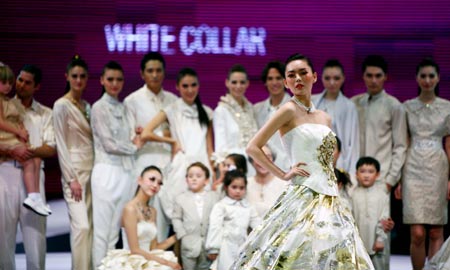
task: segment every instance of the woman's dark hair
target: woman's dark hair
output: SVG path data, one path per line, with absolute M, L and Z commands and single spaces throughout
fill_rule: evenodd
M 118 62 L 114 61 L 108 61 L 110 62 L 106 63 L 102 70 L 101 76 L 104 76 L 107 70 L 117 70 L 122 72 L 123 74 L 124 72 L 122 67 Z M 103 85 L 102 87 L 102 91 L 101 96 L 103 96 L 103 95 L 106 91 Z
M 421 62 L 417 65 L 416 70 L 416 76 L 417 76 L 422 68 L 430 66 L 434 68 L 438 76 L 439 76 L 440 72 L 440 68 L 438 64 L 431 58 L 425 58 L 421 60 Z M 436 96 L 439 96 L 439 83 L 438 83 L 435 88 L 434 91 Z M 419 86 L 418 88 L 418 93 L 420 96 L 421 91 L 421 89 Z
M 274 68 L 275 69 L 280 73 L 282 77 L 284 77 L 285 69 L 285 64 L 279 61 L 270 61 L 265 67 L 262 73 L 261 78 L 262 82 L 265 84 L 267 80 L 268 72 L 269 74 L 270 69 Z
M 227 189 L 235 179 L 240 178 L 244 179 L 245 186 L 247 186 L 247 180 L 246 176 L 242 171 L 238 170 L 233 170 L 226 172 L 224 179 L 223 185 L 223 189 L 226 191 Z
M 336 67 L 340 69 L 343 75 L 345 74 L 344 72 L 344 68 L 340 61 L 336 59 L 330 59 L 326 61 L 322 69 L 322 73 L 326 68 L 331 68 Z M 344 85 L 342 85 L 340 90 L 341 90 L 342 94 L 343 92 Z
M 194 167 L 198 167 L 202 169 L 204 171 L 205 175 L 206 178 L 209 179 L 210 175 L 209 169 L 201 162 L 195 162 L 193 163 L 187 167 L 186 172 L 186 174 L 187 176 L 187 172 L 191 169 L 190 168 Z
M 341 185 L 345 188 L 347 187 L 351 187 L 352 185 L 349 174 L 346 171 L 335 168 L 334 167 L 334 172 L 336 176 L 338 185 L 339 184 L 343 184 Z
M 336 145 L 338 152 L 341 152 L 341 145 L 342 145 L 341 141 L 338 136 L 335 136 L 336 140 Z
M 229 158 L 233 160 L 236 166 L 236 169 L 240 171 L 245 174 L 247 174 L 248 170 L 247 165 L 247 161 L 245 156 L 241 154 L 233 153 L 226 156 L 228 157 L 225 158 Z
M 248 80 L 248 74 L 245 68 L 240 64 L 236 64 L 232 66 L 228 72 L 227 79 L 230 79 L 231 74 L 237 72 L 244 73 L 246 76 Z
M 87 71 L 88 71 L 88 66 L 86 62 L 77 54 L 72 57 L 71 61 L 67 64 L 66 69 L 66 73 L 69 74 L 70 70 L 75 67 L 77 66 L 81 67 Z M 67 80 L 65 90 L 66 94 L 70 89 L 70 84 Z
M 313 66 L 312 61 L 307 57 L 299 53 L 295 53 L 287 58 L 285 62 L 285 64 L 286 68 L 288 64 L 293 61 L 298 60 L 305 60 L 310 68 L 311 68 L 312 72 L 315 72 L 315 70 Z M 284 73 L 283 76 L 284 77 L 285 77 Z
M 210 120 L 205 110 L 201 101 L 199 93 L 198 93 L 194 101 L 197 107 L 197 108 L 199 115 L 199 119 L 200 125 L 207 126 L 211 125 L 210 124 Z M 198 79 L 198 77 L 197 73 L 194 69 L 187 67 L 186 68 L 182 68 L 178 73 L 176 82 L 177 84 L 178 85 L 182 79 L 186 76 L 192 76 Z

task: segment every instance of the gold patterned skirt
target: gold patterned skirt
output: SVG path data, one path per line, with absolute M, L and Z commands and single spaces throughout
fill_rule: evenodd
M 235 270 L 278 269 L 351 270 L 374 269 L 370 259 L 365 249 L 354 222 L 351 212 L 341 203 L 340 198 L 317 193 L 306 186 L 291 184 L 266 215 L 261 225 L 254 229 L 241 249 L 238 259 L 234 263 L 231 269 Z

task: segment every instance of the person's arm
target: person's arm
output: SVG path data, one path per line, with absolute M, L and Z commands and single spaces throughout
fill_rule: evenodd
M 100 106 L 94 106 L 91 113 L 91 123 L 92 131 L 98 138 L 104 149 L 108 153 L 118 155 L 131 155 L 135 154 L 137 150 L 137 146 L 135 145 L 129 140 L 124 141 L 115 137 L 113 132 L 111 129 L 113 118 L 115 116 L 112 116 L 107 108 Z
M 450 166 L 450 135 L 449 135 L 445 137 L 445 150 L 448 160 Z M 447 188 L 447 199 L 450 200 L 450 170 L 449 172 Z
M 376 235 L 375 241 L 374 245 L 373 250 L 377 252 L 383 251 L 384 247 L 384 244 L 388 237 L 387 233 L 384 229 L 383 224 L 383 220 L 385 220 L 389 219 L 389 207 L 390 207 L 388 195 L 383 192 L 385 191 L 381 191 L 382 199 L 380 197 L 380 203 L 382 203 L 382 210 L 378 218 L 378 222 L 377 222 L 375 235 Z
M 407 141 L 407 128 L 406 117 L 404 109 L 401 104 L 396 104 L 392 110 L 392 139 L 393 145 L 392 152 L 392 159 L 388 173 L 386 177 L 386 183 L 388 186 L 388 192 L 394 186 L 395 186 L 400 179 L 401 175 L 401 170 L 405 161 L 406 157 Z
M 165 250 L 174 245 L 177 241 L 176 235 L 173 235 L 164 240 L 165 241 L 159 242 L 157 241 L 157 237 L 154 238 L 150 245 L 150 250 L 158 249 Z M 155 216 L 154 223 L 157 224 L 156 217 L 157 217 L 157 213 L 155 208 L 151 208 L 153 218 Z
M 179 197 L 175 199 L 174 207 L 172 217 L 172 222 L 174 230 L 178 239 L 182 239 L 187 233 L 186 230 L 183 225 L 183 209 L 179 200 L 177 199 L 181 197 Z
M 170 137 L 163 136 L 159 136 L 159 135 L 155 133 L 155 129 L 156 129 L 165 122 L 167 121 L 167 116 L 165 112 L 164 111 L 160 111 L 144 128 L 141 134 L 141 139 L 144 141 L 148 141 L 163 142 L 172 145 L 172 146 L 177 143 L 177 141 Z
M 352 101 L 349 105 L 348 111 L 349 115 L 346 117 L 345 122 L 344 134 L 345 138 L 341 138 L 343 146 L 346 148 L 344 159 L 346 169 L 349 173 L 354 174 L 356 170 L 355 166 L 359 157 L 360 152 L 359 143 L 360 142 L 359 135 L 359 122 L 357 110 L 355 106 Z
M 205 248 L 208 254 L 218 255 L 220 249 L 223 237 L 223 231 L 224 227 L 223 224 L 225 217 L 225 210 L 221 204 L 218 203 L 214 205 L 209 218 L 209 226 L 205 244 Z M 211 258 L 209 259 L 213 260 L 216 258 Z M 216 256 L 211 256 L 214 257 Z
M 227 135 L 227 129 L 228 125 L 226 119 L 226 109 L 222 106 L 219 105 L 215 110 L 213 114 L 213 121 L 214 143 L 214 149 L 218 154 L 227 150 L 226 145 L 228 140 Z
M 40 159 L 52 157 L 56 155 L 56 144 L 54 131 L 53 122 L 52 112 L 50 109 L 46 109 L 42 116 L 42 127 L 43 125 L 41 137 L 42 145 L 38 147 L 29 150 L 32 152 L 32 157 L 42 158 Z

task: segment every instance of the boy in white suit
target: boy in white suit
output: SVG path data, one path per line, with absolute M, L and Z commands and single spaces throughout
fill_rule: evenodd
M 214 192 L 205 190 L 205 186 L 207 185 L 210 175 L 208 168 L 199 161 L 190 165 L 187 169 L 186 179 L 189 190 L 179 195 L 175 200 L 174 210 L 172 220 L 173 226 L 178 239 L 181 239 L 181 254 L 183 270 L 208 270 L 212 262 L 208 260 L 205 248 L 206 235 L 208 231 L 210 213 L 214 205 L 218 200 L 218 195 Z

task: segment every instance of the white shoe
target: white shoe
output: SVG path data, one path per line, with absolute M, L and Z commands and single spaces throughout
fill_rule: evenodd
M 49 214 L 49 212 L 44 208 L 46 208 L 42 201 L 43 200 L 34 200 L 28 197 L 24 200 L 23 204 L 25 207 L 29 209 L 42 216 L 48 216 Z
M 47 211 L 50 216 L 52 213 L 52 211 L 49 205 L 50 204 L 45 204 L 47 205 L 44 205 L 45 210 Z

